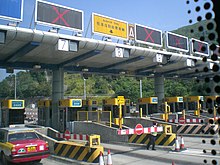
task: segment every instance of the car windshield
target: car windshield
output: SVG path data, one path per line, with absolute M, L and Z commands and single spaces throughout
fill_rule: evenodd
M 15 133 L 9 134 L 8 140 L 9 142 L 13 141 L 22 140 L 34 139 L 38 139 L 38 137 L 35 132 L 21 132 L 19 133 Z

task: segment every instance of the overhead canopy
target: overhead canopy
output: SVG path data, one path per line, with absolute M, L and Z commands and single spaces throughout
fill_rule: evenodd
M 5 44 L 0 44 L 0 68 L 29 69 L 37 68 L 53 70 L 61 67 L 67 72 L 108 74 L 112 75 L 117 74 L 121 74 L 135 76 L 143 76 L 152 77 L 156 74 L 162 74 L 166 77 L 174 77 L 187 78 L 198 77 L 211 76 L 215 73 L 212 70 L 213 65 L 219 65 L 219 61 L 215 62 L 208 59 L 206 63 L 201 60 L 204 58 L 185 54 L 177 51 L 168 51 L 162 48 L 154 48 L 150 47 L 146 48 L 124 44 L 86 38 L 62 34 L 56 33 L 23 28 L 0 25 L 0 31 L 6 31 L 6 37 Z M 122 49 L 127 54 L 124 58 L 114 57 L 117 48 Z M 205 72 L 207 68 L 209 72 Z

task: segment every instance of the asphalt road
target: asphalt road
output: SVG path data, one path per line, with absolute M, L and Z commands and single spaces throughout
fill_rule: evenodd
M 117 144 L 102 144 L 105 149 L 104 158 L 104 162 L 107 163 L 107 152 L 110 148 L 113 164 L 114 165 L 144 165 L 148 164 L 153 165 L 170 165 L 173 163 L 176 165 L 180 165 L 191 164 L 189 165 L 213 164 L 213 161 L 216 161 L 217 164 L 220 164 L 220 147 L 218 142 L 214 146 L 211 142 L 213 140 L 217 142 L 220 138 L 212 138 L 190 137 L 184 137 L 184 142 L 186 150 L 179 152 L 172 151 L 176 147 L 166 147 L 156 146 L 157 151 L 147 150 L 146 149 L 145 145 L 139 145 Z M 59 165 L 78 164 L 89 165 L 93 164 L 94 165 L 99 163 L 89 163 L 76 161 L 64 158 L 60 158 L 55 156 L 51 156 L 50 158 L 44 159 L 39 163 L 35 163 L 35 165 L 55 165 L 53 164 Z M 33 165 L 33 163 L 25 163 L 24 165 Z M 216 154 L 211 153 L 215 149 Z M 206 153 L 203 151 L 206 150 Z M 204 162 L 206 159 L 206 163 Z

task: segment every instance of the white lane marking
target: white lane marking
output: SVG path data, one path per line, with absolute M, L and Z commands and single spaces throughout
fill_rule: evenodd
M 186 155 L 190 155 L 202 157 L 216 158 L 220 158 L 220 156 L 215 155 L 215 156 L 210 155 L 203 153 L 203 151 L 202 150 L 194 149 L 186 149 L 188 150 L 180 151 L 181 152 L 170 151 L 169 153 L 181 154 Z

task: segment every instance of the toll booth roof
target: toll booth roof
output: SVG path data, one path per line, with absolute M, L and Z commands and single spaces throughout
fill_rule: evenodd
M 6 68 L 11 67 L 15 69 L 31 69 L 36 68 L 53 70 L 62 67 L 66 71 L 76 73 L 83 73 L 81 72 L 104 74 L 123 74 L 137 76 L 154 77 L 154 73 L 162 74 L 166 77 L 173 77 L 176 73 L 178 71 L 179 78 L 191 78 L 199 75 L 194 70 L 202 70 L 206 64 L 202 61 L 202 57 L 191 56 L 190 54 L 184 54 L 180 52 L 173 52 L 161 49 L 147 48 L 120 43 L 116 43 L 69 35 L 31 29 L 1 25 L 0 26 L 0 30 L 7 31 L 5 43 L 0 45 L 0 68 Z M 63 51 L 57 50 L 57 44 L 60 38 L 69 41 L 78 42 L 78 51 Z M 118 47 L 129 50 L 129 58 L 116 58 L 111 54 L 114 52 L 116 47 Z M 154 58 L 158 53 L 170 58 L 167 62 L 160 65 L 156 62 L 152 62 Z M 190 67 L 184 65 L 187 59 L 191 59 L 197 61 L 196 66 L 191 69 L 185 69 Z M 199 74 L 203 76 L 211 73 L 202 72 Z M 217 60 L 212 63 L 219 63 Z M 208 61 L 211 62 L 210 58 Z

